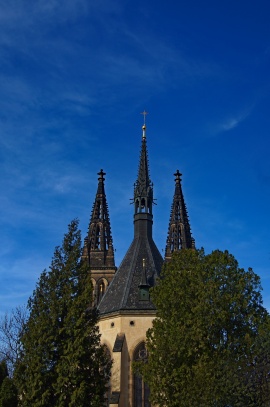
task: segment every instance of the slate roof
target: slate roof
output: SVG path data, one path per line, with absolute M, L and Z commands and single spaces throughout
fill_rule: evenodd
M 146 141 L 146 127 L 144 123 L 142 141 L 139 164 L 138 175 L 135 185 L 134 192 L 134 238 L 123 260 L 112 281 L 104 295 L 98 307 L 99 311 L 101 315 L 119 311 L 156 310 L 151 300 L 142 300 L 140 296 L 140 286 L 142 281 L 148 283 L 150 287 L 155 285 L 156 279 L 160 274 L 163 262 L 162 257 L 153 240 L 152 235 L 153 214 L 152 216 L 153 194 L 152 183 L 150 179 Z
M 150 286 L 154 286 L 156 279 L 160 274 L 163 261 L 162 257 L 157 248 L 153 240 L 145 236 L 135 238 L 129 248 L 121 264 L 105 294 L 99 306 L 99 310 L 101 314 L 105 314 L 122 310 L 154 310 L 155 308 L 151 301 L 140 301 L 139 293 L 143 270 L 143 259 L 145 259 L 147 280 Z

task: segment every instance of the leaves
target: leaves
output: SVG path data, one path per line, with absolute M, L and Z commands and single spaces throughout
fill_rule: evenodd
M 152 402 L 162 406 L 172 407 L 205 406 L 209 407 L 247 405 L 247 379 L 256 353 L 261 352 L 254 345 L 267 318 L 267 311 L 263 308 L 259 277 L 250 269 L 246 271 L 238 266 L 236 259 L 226 251 L 222 252 L 217 250 L 208 255 L 202 250 L 189 250 L 175 252 L 171 261 L 165 264 L 162 277 L 150 294 L 157 308 L 157 317 L 153 322 L 153 327 L 147 334 L 148 363 L 139 367 L 144 379 L 150 386 Z M 257 389 L 253 389 L 249 386 L 249 403 Z
M 8 377 L 6 377 L 3 382 L 1 387 L 0 394 L 0 407 L 17 407 L 18 403 L 18 398 L 17 389 L 14 383 L 14 380 Z
M 44 271 L 41 275 L 34 292 L 28 303 L 30 314 L 21 339 L 23 347 L 19 360 L 16 366 L 15 376 L 22 396 L 21 405 L 37 407 L 42 406 L 93 406 L 102 405 L 106 388 L 110 375 L 111 364 L 100 343 L 100 335 L 97 327 L 98 315 L 96 309 L 91 308 L 92 300 L 92 285 L 86 262 L 81 261 L 81 238 L 77 219 L 69 225 L 68 233 L 64 237 L 62 246 L 55 249 L 49 272 Z

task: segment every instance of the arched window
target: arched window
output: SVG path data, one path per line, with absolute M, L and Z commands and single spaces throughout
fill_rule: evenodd
M 150 391 L 148 385 L 144 383 L 141 376 L 137 374 L 134 374 L 133 381 L 134 379 L 134 407 L 150 407 L 151 405 L 149 399 L 150 395 Z M 133 360 L 136 361 L 142 361 L 146 362 L 147 360 L 147 351 L 145 345 L 145 343 L 140 343 L 142 344 L 138 345 L 134 352 L 134 355 Z
M 106 288 L 105 282 L 102 279 L 97 285 L 97 303 L 98 305 L 104 295 Z

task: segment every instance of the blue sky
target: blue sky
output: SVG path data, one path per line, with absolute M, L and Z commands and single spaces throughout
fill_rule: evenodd
M 269 154 L 270 142 L 270 31 L 269 20 L 270 6 L 267 0 L 247 1 L 239 0 L 203 1 L 105 0 L 0 0 L 0 185 L 1 189 L 0 210 L 1 243 L 0 248 L 0 315 L 27 301 L 42 270 L 49 267 L 55 246 L 60 245 L 70 219 L 79 218 L 83 238 L 86 234 L 97 185 L 97 173 L 102 167 L 107 174 L 105 184 L 118 266 L 133 237 L 133 209 L 130 203 L 137 174 L 143 117 L 139 113 L 147 109 L 147 137 L 151 177 L 157 204 L 154 208 L 154 238 L 160 251 L 164 250 L 174 187 L 174 173 L 178 168 L 183 175 L 183 190 L 197 247 L 204 247 L 207 253 L 215 249 L 228 249 L 237 259 L 241 267 L 252 267 L 262 280 L 264 304 L 270 310 L 270 246 L 269 242 L 270 174 Z

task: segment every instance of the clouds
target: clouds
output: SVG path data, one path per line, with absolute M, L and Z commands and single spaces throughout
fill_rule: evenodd
M 68 1 L 56 0 L 45 1 L 40 0 L 25 2 L 21 0 L 15 0 L 3 4 L 0 14 L 0 19 L 3 23 L 0 28 L 0 51 L 5 62 L 0 68 L 0 104 L 3 117 L 1 125 L 4 131 L 8 131 L 8 124 L 3 122 L 12 115 L 13 123 L 25 121 L 23 115 L 30 115 L 34 120 L 41 121 L 47 112 L 58 110 L 59 121 L 70 114 L 87 116 L 92 113 L 93 106 L 110 107 L 118 100 L 142 98 L 159 91 L 163 92 L 170 88 L 174 88 L 187 83 L 187 79 L 196 78 L 200 79 L 218 74 L 218 67 L 202 59 L 188 57 L 178 45 L 171 43 L 140 21 L 143 15 L 138 9 L 136 18 L 129 25 L 123 16 L 128 7 L 127 3 L 107 0 L 95 2 L 83 0 Z
M 82 220 L 83 237 L 86 230 L 97 185 L 97 173 L 102 167 L 106 173 L 106 189 L 117 257 L 120 261 L 132 237 L 132 208 L 129 204 L 137 170 L 142 119 L 140 112 L 145 108 L 152 114 L 147 117 L 149 125 L 149 161 L 158 205 L 155 209 L 155 234 L 162 249 L 165 243 L 173 188 L 173 173 L 178 167 L 184 174 L 184 190 L 189 192 L 188 208 L 196 240 L 209 247 L 230 244 L 237 235 L 237 250 L 244 257 L 251 247 L 245 244 L 249 238 L 254 246 L 259 244 L 251 239 L 251 227 L 247 227 L 245 216 L 249 219 L 256 204 L 249 195 L 251 178 L 245 182 L 247 165 L 261 160 L 254 146 L 254 132 L 263 139 L 268 130 L 266 106 L 259 119 L 260 133 L 256 119 L 258 112 L 256 94 L 258 76 L 253 64 L 248 65 L 249 52 L 243 63 L 239 49 L 233 49 L 233 41 L 226 45 L 227 34 L 235 40 L 234 32 L 223 34 L 232 10 L 224 2 L 225 19 L 218 28 L 211 4 L 202 5 L 199 15 L 194 13 L 194 5 L 176 3 L 171 7 L 164 3 L 118 0 L 0 0 L 0 186 L 2 193 L 0 199 L 0 223 L 4 238 L 1 248 L 1 278 L 5 277 L 5 270 L 10 270 L 10 280 L 3 280 L 11 296 L 2 299 L 10 304 L 12 295 L 16 306 L 29 283 L 32 289 L 39 272 L 48 265 L 55 245 L 59 244 L 70 220 L 77 216 Z M 256 45 L 255 31 L 248 36 L 247 27 L 242 37 L 237 23 L 237 42 L 248 44 L 251 38 Z M 230 204 L 242 213 L 238 216 L 230 211 Z M 258 218 L 253 214 L 253 223 L 263 224 Z M 22 283 L 12 287 L 12 277 Z M 268 174 L 268 159 L 262 174 Z M 265 90 L 265 106 L 269 97 Z M 244 189 L 240 193 L 238 184 Z M 268 201 L 263 197 L 266 207 Z
M 0 2 L 1 7 L 0 16 L 1 25 L 5 27 L 10 27 L 14 28 L 14 24 L 20 24 L 16 28 L 25 27 L 34 27 L 37 23 L 41 24 L 44 23 L 66 22 L 69 20 L 73 20 L 82 15 L 84 16 L 91 12 L 101 12 L 103 13 L 116 11 L 118 2 L 117 1 L 113 2 L 109 0 L 103 0 L 96 2 L 90 2 L 86 0 L 30 0 L 26 2 L 23 0 L 10 0 L 8 3 L 4 1 Z
M 231 118 L 230 118 L 221 124 L 220 125 L 220 131 L 228 131 L 235 128 L 236 127 L 244 120 L 244 117 L 240 116 L 241 117 Z
M 254 103 L 253 105 L 249 107 L 244 109 L 239 113 L 228 114 L 228 115 L 225 119 L 221 119 L 218 123 L 212 124 L 208 127 L 210 135 L 218 135 L 225 132 L 229 132 L 234 129 L 235 129 L 239 126 L 252 114 L 252 110 L 254 109 L 255 105 Z M 226 110 L 230 110 L 227 107 Z

